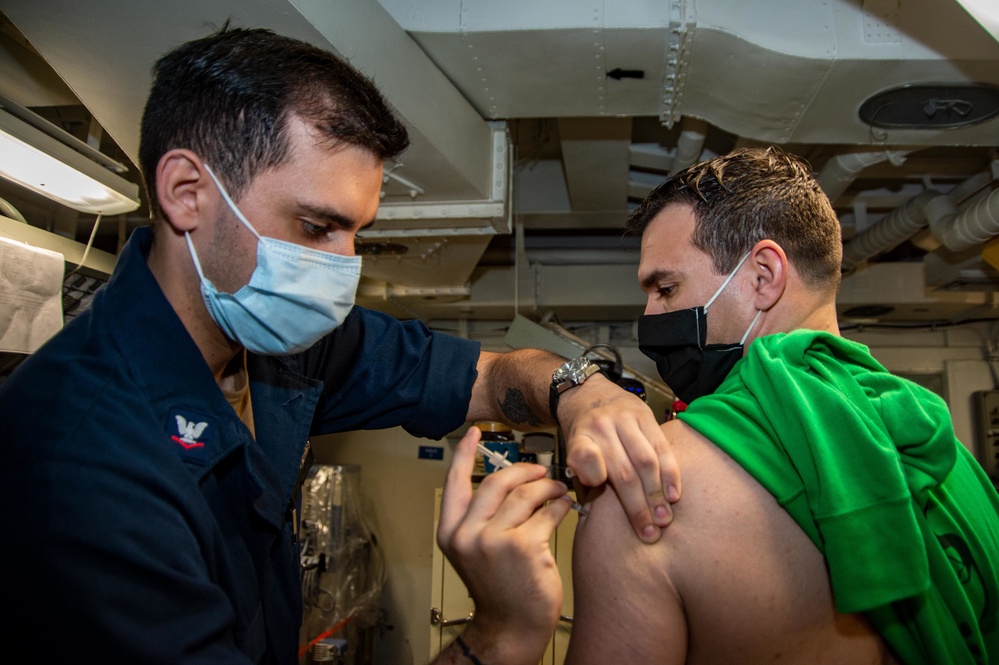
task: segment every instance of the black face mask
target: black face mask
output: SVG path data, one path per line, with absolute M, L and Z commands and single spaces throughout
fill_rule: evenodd
M 639 320 L 638 327 L 639 349 L 656 363 L 659 374 L 679 399 L 688 404 L 697 397 L 714 392 L 724 380 L 743 354 L 744 347 L 742 343 L 706 345 L 706 312 L 703 306 L 661 314 L 643 315 Z
M 763 312 L 758 310 L 756 316 L 739 343 L 706 345 L 707 322 L 706 314 L 709 307 L 730 282 L 749 256 L 748 252 L 704 306 L 653 315 L 643 315 L 639 320 L 638 335 L 640 351 L 656 362 L 660 376 L 680 400 L 688 404 L 697 397 L 714 392 L 722 383 L 743 354 L 745 342 Z

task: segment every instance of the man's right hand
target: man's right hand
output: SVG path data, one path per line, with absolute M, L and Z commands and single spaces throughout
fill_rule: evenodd
M 475 616 L 461 637 L 482 662 L 533 665 L 539 662 L 558 621 L 562 602 L 562 585 L 550 546 L 551 536 L 570 508 L 570 501 L 559 500 L 567 491 L 565 484 L 545 478 L 545 467 L 531 464 L 517 464 L 488 475 L 473 493 L 471 478 L 480 431 L 474 427 L 469 429 L 456 448 L 444 487 L 437 538 L 441 548 L 467 587 L 475 604 Z

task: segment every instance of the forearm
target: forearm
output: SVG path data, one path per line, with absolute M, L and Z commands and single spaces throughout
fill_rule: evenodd
M 521 349 L 503 353 L 482 352 L 477 365 L 478 377 L 474 387 L 468 413 L 468 420 L 493 420 L 505 423 L 521 431 L 547 427 L 555 424 L 549 412 L 549 389 L 553 371 L 566 361 L 560 355 L 538 349 Z

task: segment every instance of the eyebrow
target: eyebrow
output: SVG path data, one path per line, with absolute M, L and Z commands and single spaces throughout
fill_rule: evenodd
M 346 228 L 351 229 L 355 228 L 359 231 L 369 228 L 375 223 L 375 218 L 360 224 L 353 219 L 332 209 L 308 203 L 303 202 L 298 204 L 300 209 L 312 216 L 320 220 Z
M 641 286 L 644 290 L 648 290 L 652 288 L 662 281 L 666 281 L 674 279 L 680 275 L 679 271 L 664 269 L 659 269 L 652 272 L 641 280 Z

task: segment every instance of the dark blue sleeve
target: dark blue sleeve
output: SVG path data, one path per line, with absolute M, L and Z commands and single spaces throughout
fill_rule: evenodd
M 355 306 L 341 327 L 305 354 L 306 374 L 323 380 L 324 388 L 312 427 L 313 434 L 363 429 L 379 429 L 400 426 L 415 436 L 438 439 L 461 426 L 465 419 L 470 401 L 480 349 L 479 343 L 454 336 L 431 331 L 420 321 L 401 321 L 382 313 Z

